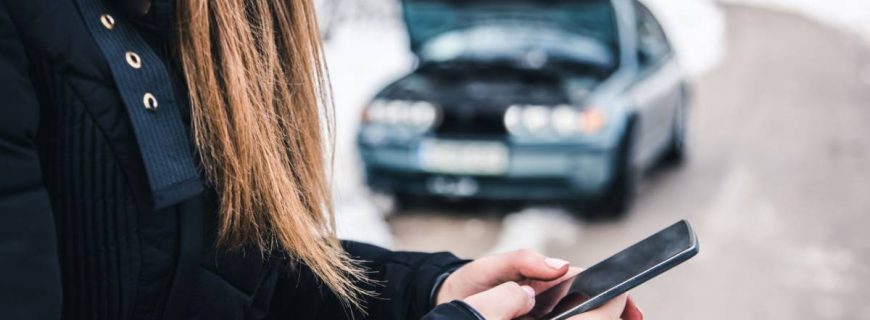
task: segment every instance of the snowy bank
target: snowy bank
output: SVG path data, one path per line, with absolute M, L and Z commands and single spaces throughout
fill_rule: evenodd
M 870 1 L 866 0 L 756 0 L 719 0 L 724 4 L 740 4 L 772 9 L 795 13 L 808 17 L 846 32 L 859 35 L 870 44 Z
M 725 54 L 725 46 L 726 18 L 718 5 L 711 0 L 642 0 L 659 19 L 672 43 L 683 68 L 691 75 L 698 75 L 708 71 L 717 65 Z

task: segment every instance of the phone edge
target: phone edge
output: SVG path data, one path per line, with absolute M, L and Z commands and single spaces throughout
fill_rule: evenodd
M 605 302 L 610 300 L 622 293 L 626 292 L 651 279 L 669 270 L 693 257 L 699 253 L 700 248 L 696 233 L 686 219 L 678 221 L 687 227 L 690 239 L 690 246 L 685 250 L 641 273 L 623 282 L 611 289 L 599 295 L 594 297 L 570 310 L 564 312 L 547 320 L 565 320 L 569 317 L 591 310 L 593 305 L 598 306 L 600 302 Z M 620 292 L 616 292 L 618 288 L 625 286 L 625 290 Z M 653 271 L 659 271 L 654 274 Z

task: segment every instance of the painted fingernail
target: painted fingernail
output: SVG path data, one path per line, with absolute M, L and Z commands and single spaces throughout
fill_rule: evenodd
M 524 290 L 529 297 L 530 299 L 534 299 L 536 294 L 535 295 L 535 291 L 532 287 L 528 286 L 522 286 L 521 288 Z
M 564 266 L 568 264 L 568 262 L 564 260 L 553 258 L 545 258 L 545 263 L 549 266 L 555 269 L 560 269 L 564 267 Z

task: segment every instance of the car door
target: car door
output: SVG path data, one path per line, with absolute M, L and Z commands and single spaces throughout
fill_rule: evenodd
M 674 57 L 674 53 L 662 28 L 649 9 L 635 0 L 635 7 L 638 72 L 634 83 L 629 92 L 630 100 L 640 112 L 640 133 L 635 142 L 636 159 L 637 163 L 645 166 L 651 163 L 669 141 L 674 123 L 677 107 L 680 101 L 680 92 L 681 74 Z

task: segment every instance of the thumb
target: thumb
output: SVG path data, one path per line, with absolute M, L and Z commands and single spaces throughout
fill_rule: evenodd
M 516 318 L 525 314 L 532 310 L 535 304 L 534 295 L 534 289 L 527 286 L 521 286 L 515 282 L 507 282 L 500 285 L 464 299 L 465 302 L 473 307 L 487 320 L 507 320 Z
M 489 271 L 500 276 L 501 281 L 507 281 L 534 280 L 545 281 L 554 280 L 566 274 L 569 269 L 567 261 L 550 258 L 528 249 L 510 252 L 481 259 L 491 260 L 491 263 L 485 264 Z

